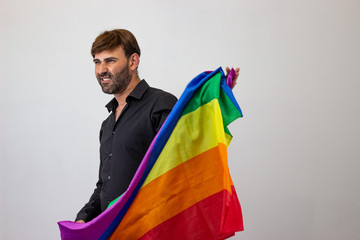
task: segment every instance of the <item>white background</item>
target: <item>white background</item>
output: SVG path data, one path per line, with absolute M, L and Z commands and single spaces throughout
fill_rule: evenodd
M 103 94 L 95 78 L 90 48 L 95 37 L 105 29 L 126 28 L 134 33 L 142 50 L 139 74 L 153 86 L 172 92 L 178 97 L 191 79 L 204 70 L 213 70 L 220 66 L 241 66 L 241 73 L 234 93 L 244 113 L 244 118 L 237 120 L 229 127 L 234 137 L 229 149 L 229 161 L 232 175 L 243 210 L 245 231 L 237 234 L 233 239 L 255 240 L 308 239 L 360 239 L 360 143 L 359 139 L 360 41 L 360 2 L 356 0 L 289 0 L 161 1 L 78 0 L 74 1 L 36 0 L 28 1 L 0 0 L 0 7 L 0 180 L 0 239 L 60 239 L 57 221 L 72 220 L 91 195 L 96 183 L 99 160 L 98 155 L 98 135 L 101 122 L 108 115 L 104 106 L 112 97 Z

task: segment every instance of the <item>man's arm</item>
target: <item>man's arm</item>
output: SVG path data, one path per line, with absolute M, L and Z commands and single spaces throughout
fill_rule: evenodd
M 75 221 L 79 223 L 84 223 L 90 221 L 101 213 L 101 208 L 100 193 L 102 186 L 102 181 L 100 177 L 100 173 L 102 168 L 102 162 L 100 161 L 99 171 L 98 182 L 96 183 L 96 187 L 92 195 L 89 200 L 85 205 L 79 212 L 76 217 Z M 103 132 L 104 121 L 101 126 L 99 136 L 99 140 L 101 143 L 101 140 Z
M 101 213 L 100 196 L 100 192 L 102 184 L 102 182 L 99 177 L 99 179 L 96 185 L 94 192 L 90 198 L 88 203 L 86 203 L 84 207 L 79 211 L 75 220 L 77 222 L 81 222 L 81 219 L 83 222 L 87 222 L 91 220 L 97 216 Z
M 83 222 L 87 222 L 91 220 L 97 216 L 101 213 L 100 194 L 101 186 L 102 186 L 102 182 L 99 177 L 99 179 L 96 185 L 94 192 L 90 198 L 88 203 L 86 203 L 84 207 L 79 211 L 75 220 L 77 222 L 81 222 L 81 219 Z

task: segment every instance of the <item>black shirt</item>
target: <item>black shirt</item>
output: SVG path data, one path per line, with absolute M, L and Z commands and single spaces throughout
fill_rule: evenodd
M 76 220 L 81 220 L 89 221 L 105 210 L 110 202 L 125 192 L 131 181 L 149 146 L 176 102 L 177 100 L 175 96 L 161 90 L 149 87 L 145 80 L 142 80 L 129 95 L 126 99 L 126 105 L 116 122 L 115 119 L 115 111 L 118 105 L 115 98 L 110 101 L 106 106 L 108 110 L 111 114 L 102 124 L 100 132 L 100 160 L 99 179 L 96 185 L 94 192 L 89 201 L 78 214 Z

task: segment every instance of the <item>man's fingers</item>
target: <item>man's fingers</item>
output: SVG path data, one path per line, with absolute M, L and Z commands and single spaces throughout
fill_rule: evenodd
M 235 74 L 232 80 L 233 84 L 232 82 L 232 89 L 234 88 L 237 83 L 237 80 L 239 76 L 240 69 L 238 66 L 235 70 Z M 230 72 L 230 69 L 227 65 L 226 70 L 226 76 L 227 78 Z
M 230 72 L 230 68 L 228 67 L 227 67 L 226 68 L 227 76 Z

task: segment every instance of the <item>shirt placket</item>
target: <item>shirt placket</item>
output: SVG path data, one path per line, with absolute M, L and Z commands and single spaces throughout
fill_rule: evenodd
M 114 140 L 116 134 L 117 128 L 117 127 L 120 123 L 120 119 L 121 120 L 124 113 L 128 107 L 128 103 L 127 103 L 122 110 L 118 119 L 115 121 L 115 111 L 113 111 L 113 121 L 115 122 L 111 132 L 111 147 L 107 159 L 110 163 L 112 161 L 113 151 L 114 145 L 115 147 Z M 112 169 L 113 168 L 109 169 L 109 172 L 106 177 L 107 184 L 111 184 L 110 183 L 112 176 Z M 108 192 L 107 195 L 107 202 L 108 204 L 113 200 L 114 196 L 111 196 Z

